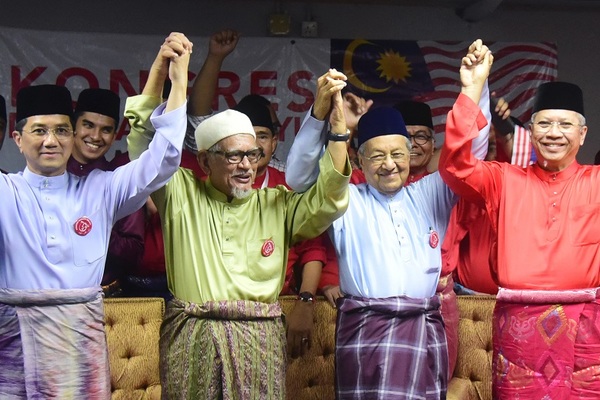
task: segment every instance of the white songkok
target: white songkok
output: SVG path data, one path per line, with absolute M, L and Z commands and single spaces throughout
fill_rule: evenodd
M 229 109 L 208 118 L 199 124 L 195 131 L 195 137 L 198 150 L 207 150 L 221 140 L 227 137 L 238 134 L 249 134 L 255 137 L 255 133 L 249 117 L 242 113 L 231 109 Z

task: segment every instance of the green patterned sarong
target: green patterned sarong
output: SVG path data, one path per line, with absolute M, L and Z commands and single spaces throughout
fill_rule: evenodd
M 213 301 L 200 305 L 173 299 L 167 306 L 166 316 L 161 328 L 160 349 L 160 368 L 163 399 L 212 399 L 235 400 L 285 399 L 286 353 L 285 329 L 281 317 L 282 312 L 279 303 L 268 304 L 250 301 Z

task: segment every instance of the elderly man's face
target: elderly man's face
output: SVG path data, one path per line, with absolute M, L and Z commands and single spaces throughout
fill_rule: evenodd
M 579 149 L 584 142 L 587 131 L 587 126 L 580 125 L 578 113 L 568 110 L 541 110 L 535 114 L 531 126 L 531 135 L 532 143 L 538 157 L 538 164 L 543 168 L 550 171 L 559 171 L 565 169 L 575 160 Z
M 72 126 L 69 116 L 63 115 L 42 115 L 28 117 L 25 125 L 21 133 L 14 131 L 13 137 L 21 152 L 25 157 L 29 169 L 36 174 L 44 176 L 57 176 L 62 174 L 66 169 L 67 162 L 71 154 L 74 140 Z
M 435 148 L 433 134 L 429 127 L 420 125 L 407 125 L 406 128 L 411 138 L 412 146 L 410 153 L 410 168 L 413 173 L 420 173 L 426 170 L 428 164 L 433 156 Z
M 201 164 L 208 175 L 213 186 L 220 191 L 230 197 L 234 197 L 239 198 L 244 197 L 252 191 L 252 184 L 254 180 L 257 166 L 256 162 L 252 163 L 247 157 L 243 157 L 239 163 L 230 163 L 225 154 L 238 151 L 245 152 L 257 149 L 256 140 L 252 135 L 246 134 L 237 134 L 223 139 L 218 143 L 221 150 L 219 153 L 213 153 L 201 152 L 199 155 Z
M 364 143 L 364 154 L 359 154 L 359 162 L 366 178 L 367 182 L 381 193 L 390 195 L 394 195 L 401 190 L 409 174 L 410 166 L 410 154 L 408 146 L 407 138 L 401 135 L 386 135 L 373 138 Z

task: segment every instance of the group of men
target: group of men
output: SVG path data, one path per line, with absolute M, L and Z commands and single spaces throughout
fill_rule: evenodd
M 486 81 L 494 60 L 490 50 L 477 39 L 460 62 L 461 93 L 449 115 L 437 173 L 426 169 L 434 150 L 430 110 L 422 104 L 404 101 L 394 108 L 362 103 L 362 111 L 341 94 L 347 77 L 332 69 L 318 78 L 315 104 L 307 115 L 287 158 L 286 185 L 266 184 L 278 175 L 265 163 L 277 144 L 270 104 L 251 99 L 210 116 L 210 91 L 223 57 L 234 48 L 238 37 L 227 32 L 220 37 L 221 52 L 210 53 L 187 103 L 187 71 L 193 44 L 181 33 L 171 33 L 161 46 L 142 94 L 128 100 L 124 110 L 132 128 L 128 140 L 129 162 L 114 166 L 104 159 L 120 116 L 117 95 L 98 89 L 82 91 L 74 111 L 68 89 L 48 84 L 24 88 L 17 94 L 17 119 L 12 136 L 28 163 L 21 173 L 0 175 L 4 198 L 0 212 L 0 355 L 6 366 L 0 370 L 0 398 L 110 398 L 110 383 L 103 320 L 101 284 L 112 282 L 104 267 L 119 226 L 151 199 L 160 217 L 169 292 L 171 296 L 159 337 L 161 381 L 164 399 L 285 399 L 286 346 L 305 346 L 310 337 L 286 341 L 286 328 L 277 299 L 286 282 L 288 250 L 295 245 L 328 232 L 339 266 L 336 335 L 336 393 L 338 399 L 445 399 L 455 351 L 455 300 L 450 294 L 452 268 L 444 265 L 442 246 L 456 201 L 465 202 L 490 219 L 489 256 L 495 259 L 490 275 L 499 286 L 494 319 L 494 394 L 499 399 L 599 398 L 599 324 L 596 288 L 600 287 L 597 221 L 599 169 L 577 164 L 575 157 L 587 134 L 581 89 L 562 81 L 542 85 L 537 92 L 530 128 L 537 162 L 528 168 L 485 160 L 491 116 Z M 318 279 L 308 274 L 300 281 L 299 316 L 311 309 Z M 189 119 L 194 135 L 185 142 L 196 154 L 182 162 L 182 148 Z M 355 129 L 357 169 L 353 170 L 348 153 Z M 172 81 L 168 99 L 162 104 L 162 89 L 166 76 Z

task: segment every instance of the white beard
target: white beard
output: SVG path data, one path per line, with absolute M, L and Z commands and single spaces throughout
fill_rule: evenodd
M 252 193 L 253 189 L 247 189 L 233 188 L 232 191 L 232 195 L 233 197 L 238 199 L 242 199 L 247 197 Z

